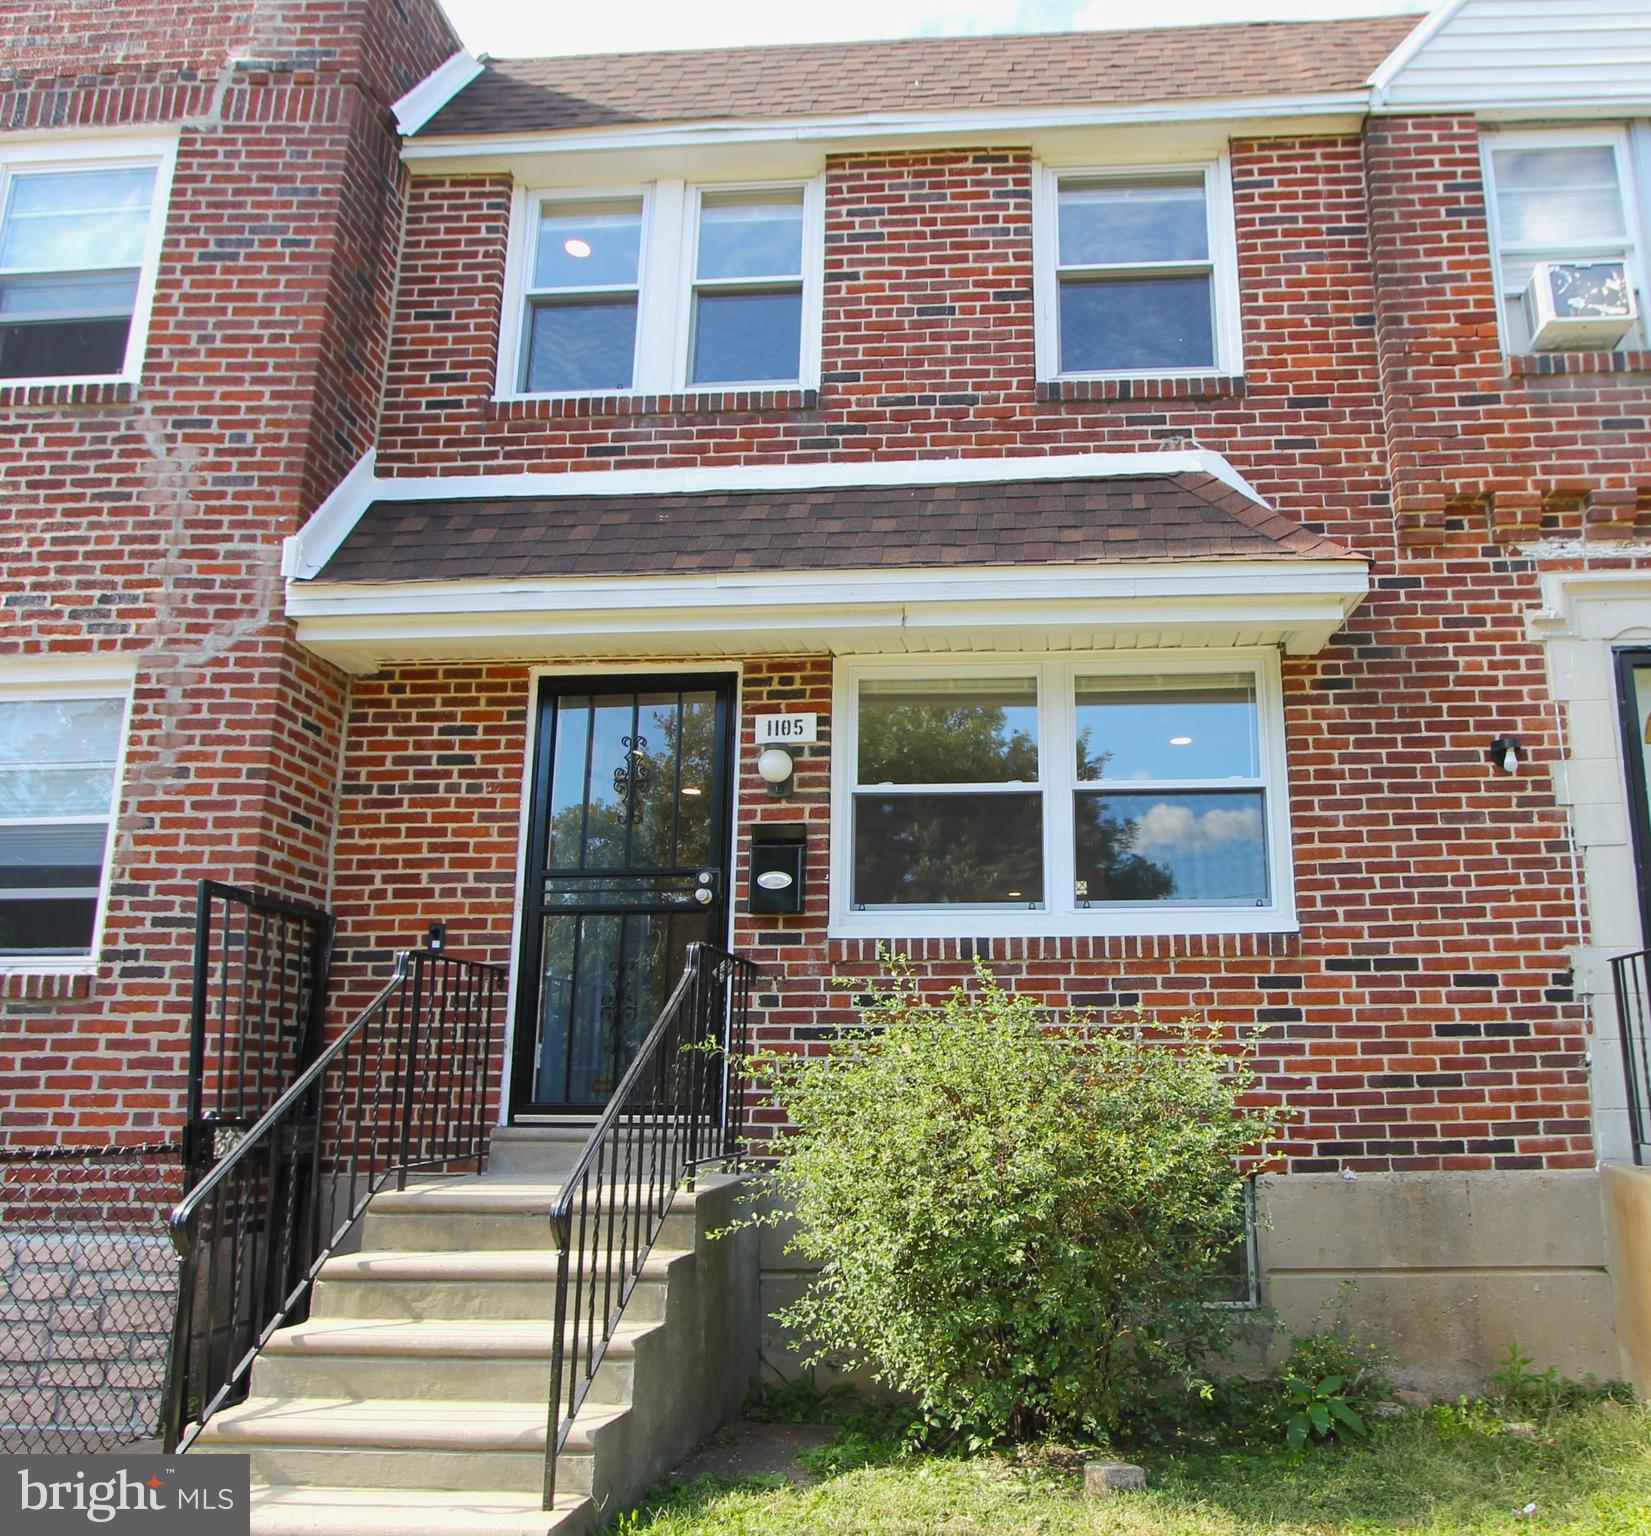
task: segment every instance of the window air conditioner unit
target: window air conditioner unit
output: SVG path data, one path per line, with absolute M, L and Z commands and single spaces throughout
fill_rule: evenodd
M 1635 298 L 1623 261 L 1537 262 L 1522 299 L 1531 336 L 1531 348 L 1536 351 L 1569 350 L 1603 351 L 1613 349 L 1638 319 Z

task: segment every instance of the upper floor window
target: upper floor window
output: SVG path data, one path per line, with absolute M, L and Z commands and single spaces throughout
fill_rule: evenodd
M 1045 172 L 1040 179 L 1037 230 L 1039 374 L 1040 378 L 1238 372 L 1240 367 L 1234 237 L 1224 164 L 1202 166 L 1095 172 Z
M 1622 283 L 1639 294 L 1641 318 L 1615 345 L 1633 347 L 1644 346 L 1644 281 L 1626 138 L 1619 131 L 1609 129 L 1498 134 L 1488 139 L 1485 156 L 1505 347 L 1510 352 L 1528 351 L 1532 345 L 1532 308 L 1525 298 L 1538 262 L 1576 266 L 1581 281 L 1614 283 L 1619 265 Z
M 520 202 L 511 259 L 522 275 L 511 283 L 500 351 L 500 394 L 668 392 L 697 388 L 809 385 L 817 378 L 820 248 L 819 186 L 816 182 L 755 187 L 696 187 L 661 181 L 633 192 L 598 195 L 524 194 Z M 509 316 L 521 305 L 519 328 Z
M 171 160 L 170 146 L 155 146 L 150 153 L 132 153 L 133 145 L 109 146 L 121 152 L 67 159 L 61 146 L 0 151 L 0 381 L 134 380 L 139 370 L 161 236 Z
M 126 728 L 128 684 L 113 681 L 29 685 L 0 683 L 0 962 L 86 960 L 95 953 Z

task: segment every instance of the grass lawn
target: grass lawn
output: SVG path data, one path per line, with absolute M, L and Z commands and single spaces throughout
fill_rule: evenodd
M 783 1486 L 777 1479 L 730 1482 L 708 1478 L 656 1488 L 643 1509 L 619 1522 L 622 1536 L 1093 1536 L 1376 1536 L 1399 1532 L 1459 1536 L 1531 1532 L 1651 1536 L 1651 1407 L 1595 1403 L 1555 1412 L 1542 1422 L 1536 1442 L 1509 1438 L 1488 1406 L 1438 1407 L 1375 1426 L 1371 1437 L 1349 1449 L 1141 1449 L 1126 1454 L 1147 1469 L 1149 1489 L 1090 1499 L 1081 1494 L 1081 1472 L 1058 1461 L 1002 1455 L 899 1455 L 891 1443 L 848 1427 L 827 1448 L 803 1454 L 817 1475 L 807 1487 Z

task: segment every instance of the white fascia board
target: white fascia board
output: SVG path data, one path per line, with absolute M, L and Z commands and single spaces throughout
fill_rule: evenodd
M 401 153 L 408 164 L 553 154 L 575 154 L 782 142 L 895 141 L 917 138 L 936 140 L 1077 128 L 1280 119 L 1362 117 L 1368 108 L 1369 95 L 1364 91 L 1214 100 L 1174 100 L 1109 107 L 1102 105 L 982 108 L 964 112 L 945 110 L 634 125 L 620 128 L 574 129 L 522 135 L 492 134 L 445 135 L 408 143 Z
M 1200 645 L 1273 644 L 1299 655 L 1319 651 L 1368 593 L 1368 569 L 1362 559 L 876 570 L 366 585 L 304 583 L 288 586 L 288 610 L 303 645 L 351 672 L 373 671 L 384 664 L 457 658 L 577 655 L 731 655 L 783 651 L 888 653 L 1090 646 L 1107 643 Z
M 483 72 L 483 62 L 466 49 L 461 49 L 394 102 L 390 107 L 400 133 L 404 138 L 413 135 L 463 89 Z
M 993 483 L 1205 473 L 1265 507 L 1268 503 L 1221 454 L 1206 449 L 1004 457 L 761 465 L 726 465 L 661 469 L 377 478 L 372 451 L 363 457 L 296 535 L 286 541 L 282 575 L 299 582 L 317 576 L 373 500 L 438 501 L 724 493 Z
M 1378 106 L 1384 101 L 1391 83 L 1401 71 L 1465 4 L 1467 0 L 1446 0 L 1435 6 L 1383 61 L 1369 78 L 1372 106 Z
M 283 541 L 282 576 L 289 579 L 301 578 L 319 571 L 348 535 L 377 493 L 378 482 L 375 478 L 376 450 L 369 449 L 312 514 L 298 532 Z

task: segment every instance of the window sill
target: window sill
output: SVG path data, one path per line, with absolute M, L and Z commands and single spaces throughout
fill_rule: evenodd
M 1651 373 L 1651 350 L 1602 352 L 1555 352 L 1512 354 L 1507 357 L 1508 374 L 1514 378 L 1565 375 Z
M 98 967 L 93 962 L 63 962 L 54 966 L 0 960 L 0 999 L 82 999 L 92 996 Z
M 137 396 L 136 381 L 122 379 L 82 380 L 0 381 L 0 406 L 87 406 L 131 403 Z
M 1039 381 L 1036 385 L 1036 399 L 1040 402 L 1139 401 L 1179 399 L 1236 398 L 1245 395 L 1245 381 L 1242 375 L 1218 374 L 1072 378 Z
M 850 941 L 922 939 L 1065 939 L 1162 938 L 1179 940 L 1251 934 L 1298 934 L 1300 926 L 1294 914 L 1277 911 L 1207 911 L 1181 914 L 1136 912 L 1064 914 L 1033 912 L 978 911 L 903 913 L 888 911 L 837 915 L 829 924 L 828 939 Z
M 819 406 L 819 389 L 796 386 L 786 387 L 702 390 L 660 394 L 617 393 L 604 395 L 522 396 L 497 396 L 492 403 L 495 415 L 505 420 L 576 419 L 619 416 L 704 415 L 740 412 L 775 412 L 813 410 Z

